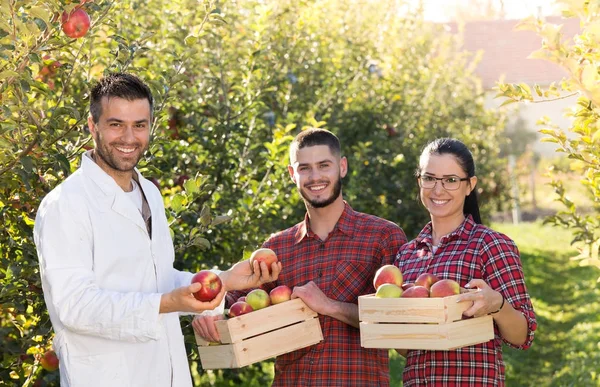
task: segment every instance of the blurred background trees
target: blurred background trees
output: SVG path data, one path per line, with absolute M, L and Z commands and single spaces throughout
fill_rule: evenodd
M 486 219 L 491 211 L 503 207 L 508 195 L 505 161 L 500 151 L 505 148 L 504 115 L 485 109 L 480 81 L 473 74 L 474 56 L 461 50 L 460 36 L 445 34 L 444 26 L 426 23 L 418 11 L 407 11 L 402 1 L 210 0 L 134 1 L 2 0 L 0 27 L 0 331 L 0 385 L 58 384 L 58 373 L 45 371 L 40 366 L 41 355 L 51 347 L 52 333 L 42 294 L 32 233 L 36 210 L 42 197 L 77 168 L 81 153 L 93 146 L 86 127 L 89 87 L 107 71 L 129 71 L 148 81 L 157 100 L 152 145 L 139 169 L 159 186 L 164 196 L 177 250 L 176 267 L 192 271 L 212 266 L 227 267 L 261 244 L 269 234 L 301 221 L 304 209 L 287 175 L 288 146 L 293 136 L 306 126 L 323 126 L 339 135 L 350 169 L 343 192 L 354 209 L 382 216 L 401 225 L 412 239 L 427 220 L 426 211 L 419 209 L 414 171 L 423 144 L 439 136 L 456 136 L 472 148 L 478 168 L 480 198 Z M 196 384 L 265 386 L 273 371 L 268 362 L 238 370 L 210 372 L 199 371 L 188 319 L 183 321 Z M 70 39 L 61 30 L 61 13 L 83 8 L 91 18 L 91 28 L 82 38 Z

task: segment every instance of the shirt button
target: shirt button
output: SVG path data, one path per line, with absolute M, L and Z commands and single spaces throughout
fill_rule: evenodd
M 313 359 L 312 361 L 311 359 L 309 362 L 310 365 L 313 365 L 314 363 Z
M 322 271 L 319 271 L 318 274 L 319 277 L 322 277 L 323 275 Z
M 323 248 L 325 247 L 323 243 L 321 244 L 320 244 L 319 248 L 321 249 L 325 249 Z

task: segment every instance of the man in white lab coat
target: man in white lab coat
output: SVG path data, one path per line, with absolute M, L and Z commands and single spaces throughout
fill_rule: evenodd
M 161 195 L 155 185 L 144 178 L 135 167 L 148 147 L 152 117 L 153 100 L 150 90 L 138 77 L 117 72 L 104 78 L 92 89 L 88 125 L 96 146 L 82 156 L 81 167 L 45 197 L 38 211 L 34 229 L 34 237 L 38 252 L 44 296 L 55 333 L 53 344 L 60 361 L 61 386 L 107 387 L 192 386 L 191 378 L 178 316 L 178 312 L 198 313 L 218 307 L 224 295 L 224 290 L 211 302 L 198 302 L 191 294 L 199 289 L 199 284 L 190 285 L 192 274 L 173 269 L 174 251 Z M 271 275 L 264 263 L 252 269 L 247 262 L 241 262 L 219 274 L 227 290 L 244 289 L 277 279 L 281 264 L 273 264 Z

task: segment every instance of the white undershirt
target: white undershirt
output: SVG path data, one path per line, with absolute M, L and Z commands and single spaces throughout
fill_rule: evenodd
M 133 188 L 131 192 L 126 192 L 126 194 L 130 199 L 135 204 L 141 214 L 142 212 L 142 202 L 143 204 L 142 194 L 140 189 L 136 181 L 132 179 L 132 184 Z

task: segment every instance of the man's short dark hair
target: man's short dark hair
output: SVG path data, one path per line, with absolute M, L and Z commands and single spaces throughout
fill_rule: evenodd
M 296 152 L 301 149 L 307 147 L 322 145 L 328 146 L 332 154 L 339 157 L 341 154 L 341 146 L 338 137 L 329 131 L 324 129 L 316 128 L 310 128 L 303 131 L 296 136 L 290 147 L 290 160 L 295 159 Z
M 100 80 L 91 90 L 90 107 L 90 113 L 95 123 L 99 123 L 98 122 L 102 113 L 102 106 L 101 102 L 104 97 L 117 97 L 131 101 L 141 99 L 147 99 L 149 103 L 151 113 L 153 106 L 153 97 L 150 89 L 141 79 L 134 75 L 126 73 L 111 73 Z

